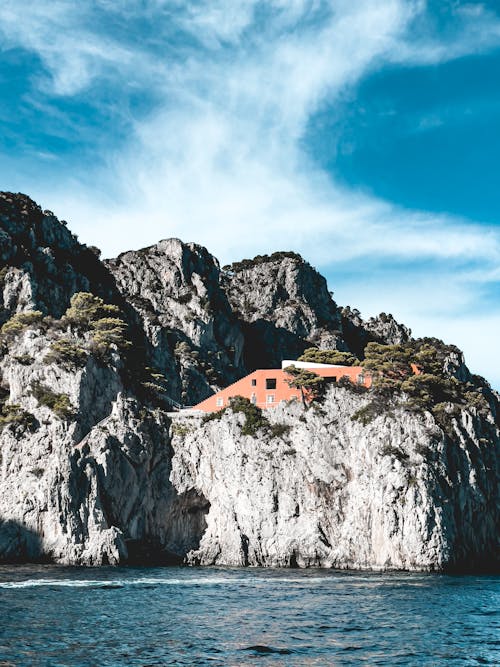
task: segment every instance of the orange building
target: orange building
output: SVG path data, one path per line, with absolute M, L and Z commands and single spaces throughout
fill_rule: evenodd
M 225 408 L 229 403 L 229 399 L 236 396 L 244 396 L 262 409 L 275 407 L 282 400 L 301 399 L 301 393 L 299 389 L 290 387 L 286 381 L 290 376 L 283 370 L 288 366 L 293 365 L 297 367 L 306 369 L 317 374 L 331 382 L 335 382 L 346 376 L 352 382 L 369 388 L 372 382 L 371 377 L 361 366 L 348 366 L 321 364 L 286 360 L 282 362 L 282 369 L 271 369 L 257 370 L 222 390 L 193 407 L 194 410 L 201 410 L 205 412 L 212 412 Z

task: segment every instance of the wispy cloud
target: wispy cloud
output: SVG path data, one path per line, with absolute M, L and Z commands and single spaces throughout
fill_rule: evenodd
M 387 65 L 437 64 L 469 54 L 486 51 L 500 45 L 500 19 L 481 5 L 451 4 L 446 29 L 438 32 L 423 0 L 370 0 L 325 2 L 320 0 L 239 0 L 191 1 L 133 0 L 117 3 L 106 0 L 76 4 L 67 0 L 3 1 L 0 7 L 0 44 L 3 49 L 20 47 L 37 55 L 44 68 L 34 78 L 33 95 L 39 105 L 67 97 L 91 99 L 93 104 L 109 104 L 109 90 L 119 91 L 114 114 L 127 114 L 128 136 L 102 157 L 106 166 L 85 165 L 85 181 L 73 173 L 47 192 L 43 182 L 29 184 L 31 192 L 75 226 L 84 240 L 102 245 L 107 255 L 152 243 L 163 237 L 176 236 L 205 244 L 224 261 L 281 248 L 294 248 L 331 274 L 356 264 L 367 281 L 371 268 L 386 263 L 406 263 L 409 280 L 401 280 L 416 301 L 413 313 L 421 313 L 426 296 L 410 287 L 425 277 L 420 267 L 423 261 L 438 262 L 441 281 L 435 281 L 429 323 L 444 299 L 456 314 L 485 275 L 500 264 L 500 238 L 498 231 L 446 216 L 405 210 L 361 192 L 343 187 L 315 163 L 303 142 L 312 115 L 349 93 L 366 75 Z M 367 310 L 380 309 L 405 310 L 387 287 L 387 274 L 365 290 Z M 136 113 L 120 103 L 127 92 L 154 97 L 154 104 Z M 479 276 L 465 284 L 450 280 L 458 270 Z

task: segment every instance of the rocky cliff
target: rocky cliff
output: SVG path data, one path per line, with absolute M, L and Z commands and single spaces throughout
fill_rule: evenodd
M 198 427 L 187 421 L 174 427 L 172 481 L 178 490 L 196 488 L 211 503 L 206 519 L 207 526 L 198 548 L 188 554 L 189 562 L 220 565 L 311 566 L 364 569 L 437 570 L 448 567 L 490 566 L 498 545 L 498 494 L 500 439 L 491 419 L 482 419 L 474 409 L 461 412 L 452 418 L 448 435 L 429 412 L 417 415 L 400 406 L 365 425 L 352 418 L 368 401 L 344 388 L 331 389 L 321 408 L 305 410 L 300 404 L 282 405 L 269 413 L 272 429 L 261 428 L 255 436 L 242 435 L 243 414 L 227 412 L 220 421 L 211 421 Z
M 207 422 L 170 413 L 175 402 L 191 404 L 257 367 L 272 366 L 313 346 L 353 352 L 362 359 L 370 342 L 403 346 L 411 342 L 410 331 L 386 314 L 365 322 L 357 311 L 336 305 L 322 277 L 298 255 L 286 252 L 247 260 L 222 269 L 205 248 L 173 239 L 102 262 L 96 249 L 83 246 L 51 212 L 43 211 L 26 196 L 3 192 L 0 197 L 0 492 L 0 560 L 46 560 L 71 564 L 181 562 L 211 564 L 436 569 L 498 563 L 499 505 L 499 399 L 484 380 L 470 374 L 458 349 L 440 346 L 439 377 L 427 372 L 396 395 L 359 395 L 346 386 L 330 390 L 322 404 L 307 410 L 298 404 L 282 405 L 248 427 L 249 416 L 235 409 Z M 432 338 L 419 351 L 426 358 Z
M 220 285 L 220 272 L 218 263 L 205 248 L 192 243 L 184 244 L 177 239 L 169 239 L 139 251 L 127 252 L 105 263 L 116 280 L 120 292 L 139 314 L 148 340 L 152 364 L 166 371 L 171 396 L 181 403 L 198 403 L 216 390 L 236 380 L 247 372 L 241 360 L 244 342 L 241 328 Z

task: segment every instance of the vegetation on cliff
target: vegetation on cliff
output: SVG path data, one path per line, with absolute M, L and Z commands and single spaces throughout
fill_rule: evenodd
M 359 365 L 360 361 L 356 356 L 349 352 L 340 351 L 335 349 L 321 349 L 314 347 L 310 348 L 307 348 L 302 355 L 298 357 L 298 361 L 336 365 L 355 366 Z
M 444 426 L 448 428 L 451 415 L 461 408 L 472 408 L 484 415 L 490 414 L 494 401 L 494 397 L 488 384 L 482 379 L 472 376 L 468 379 L 460 379 L 456 376 L 461 366 L 461 352 L 454 345 L 447 345 L 435 338 L 420 338 L 401 345 L 384 345 L 372 342 L 366 346 L 363 367 L 371 372 L 373 379 L 372 398 L 369 404 L 354 415 L 355 419 L 368 423 L 380 413 L 391 409 L 397 402 L 412 411 L 430 411 Z
M 300 254 L 290 251 L 279 251 L 273 253 L 270 255 L 265 254 L 256 256 L 252 259 L 244 259 L 223 267 L 223 271 L 233 272 L 237 272 L 249 269 L 254 268 L 260 265 L 272 262 L 278 262 L 288 258 L 304 264 L 304 261 Z

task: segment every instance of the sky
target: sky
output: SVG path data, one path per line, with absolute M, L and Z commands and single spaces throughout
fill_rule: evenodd
M 296 250 L 325 276 L 338 304 L 357 307 L 366 318 L 383 311 L 408 324 L 416 336 L 437 336 L 464 349 L 469 366 L 500 389 L 500 359 L 497 343 L 500 331 L 500 3 L 456 0 L 225 0 L 195 1 L 183 0 L 1 0 L 0 7 L 0 189 L 25 193 L 66 221 L 83 242 L 100 247 L 106 257 L 172 237 L 203 244 L 224 263 L 279 250 Z

